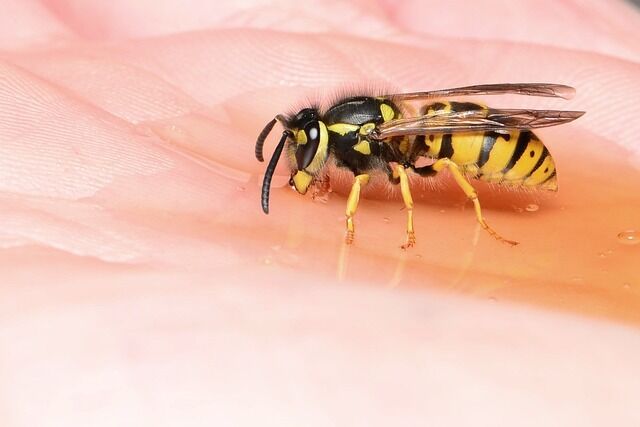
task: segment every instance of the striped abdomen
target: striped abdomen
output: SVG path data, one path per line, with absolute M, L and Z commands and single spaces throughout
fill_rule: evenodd
M 516 186 L 535 187 L 553 191 L 557 191 L 557 181 L 554 161 L 547 149 L 533 132 L 513 130 L 508 133 L 497 133 L 492 131 L 471 133 L 437 134 L 416 137 L 415 143 L 424 146 L 420 151 L 422 155 L 436 159 L 448 158 L 463 168 L 466 173 L 484 181 Z M 464 102 L 438 102 L 424 107 L 421 113 L 427 115 L 439 110 L 455 111 L 474 110 L 483 110 L 487 107 L 477 104 Z

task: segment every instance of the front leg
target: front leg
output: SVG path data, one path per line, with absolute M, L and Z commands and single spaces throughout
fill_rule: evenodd
M 354 228 L 353 217 L 355 214 L 359 201 L 361 187 L 367 184 L 369 181 L 370 176 L 367 174 L 361 174 L 355 176 L 353 184 L 347 201 L 346 216 L 346 228 L 347 230 L 345 240 L 346 244 L 352 244 L 354 239 Z

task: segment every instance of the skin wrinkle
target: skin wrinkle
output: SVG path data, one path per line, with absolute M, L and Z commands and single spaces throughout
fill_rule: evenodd
M 0 18 L 0 49 L 14 51 L 24 48 L 28 48 L 53 42 L 71 42 L 74 38 L 74 34 L 62 23 L 56 20 L 52 14 L 43 6 L 39 0 L 27 0 L 18 2 L 6 1 L 2 3 L 3 12 Z
M 632 116 L 639 95 L 635 14 L 620 3 L 568 3 L 517 1 L 498 15 L 492 0 L 480 11 L 454 1 L 425 9 L 420 2 L 397 4 L 384 1 L 280 2 L 141 1 L 45 0 L 27 3 L 11 23 L 24 38 L 0 31 L 0 249 L 0 425 L 434 425 L 639 425 L 632 403 L 639 389 L 640 281 L 636 269 L 639 246 L 619 244 L 617 232 L 640 227 L 638 123 Z M 517 193 L 475 182 L 489 224 L 506 237 L 522 241 L 517 249 L 500 245 L 478 229 L 468 200 L 446 175 L 435 180 L 412 178 L 418 246 L 401 252 L 406 216 L 400 196 L 376 178 L 364 189 L 356 217 L 356 242 L 346 253 L 342 249 L 345 201 L 352 177 L 341 171 L 331 172 L 333 193 L 324 201 L 301 197 L 288 188 L 284 158 L 275 176 L 269 217 L 260 211 L 260 184 L 265 165 L 254 160 L 254 139 L 267 121 L 310 98 L 323 102 L 342 88 L 374 82 L 400 91 L 432 89 L 487 82 L 548 81 L 574 85 L 579 94 L 571 101 L 510 96 L 470 98 L 498 107 L 585 109 L 588 114 L 571 124 L 538 132 L 558 164 L 559 194 Z M 264 148 L 268 159 L 282 130 L 277 125 Z M 547 17 L 533 26 L 520 26 L 526 16 Z M 449 20 L 450 33 L 428 23 Z
M 503 2 L 492 0 L 488 0 L 481 3 L 470 4 L 461 0 L 454 0 L 452 7 L 442 8 L 437 1 L 432 0 L 411 2 L 411 6 L 404 8 L 394 8 L 393 3 L 383 0 L 381 3 L 390 5 L 387 10 L 393 23 L 409 31 L 436 36 L 462 37 L 458 29 L 464 27 L 472 37 L 489 41 L 498 39 L 529 43 L 533 42 L 545 45 L 581 50 L 588 46 L 587 51 L 602 53 L 632 60 L 637 62 L 640 56 L 637 44 L 633 42 L 633 34 L 640 20 L 634 10 L 624 2 L 610 2 L 605 5 L 597 1 L 573 2 L 569 1 L 549 3 L 549 8 L 541 9 L 535 0 L 522 0 L 516 3 L 510 3 L 507 11 Z M 467 13 L 456 13 L 462 8 L 467 9 Z M 475 18 L 481 12 L 483 19 Z M 504 19 L 505 12 L 509 15 L 509 19 Z
M 588 102 L 584 102 L 577 103 L 578 100 L 598 99 L 600 92 L 595 92 L 591 91 L 587 80 L 581 86 L 586 95 L 594 95 L 591 97 L 583 96 L 582 90 L 579 94 L 577 100 L 562 105 L 568 108 L 583 108 L 591 112 L 595 111 L 595 114 L 586 115 L 583 120 L 599 120 L 595 128 L 602 129 L 607 132 L 607 124 L 612 124 L 616 127 L 622 129 L 624 132 L 622 140 L 633 141 L 633 136 L 637 131 L 635 125 L 636 121 L 630 121 L 625 114 L 632 114 L 630 110 L 625 110 L 621 113 L 615 110 L 608 108 L 604 103 Z M 613 81 L 618 81 L 621 79 L 626 79 L 631 87 L 612 88 L 611 96 L 621 96 L 622 93 L 627 93 L 631 90 L 630 95 L 640 91 L 636 82 L 627 71 L 628 77 L 621 73 L 632 67 L 634 73 L 637 68 L 637 65 L 619 61 L 611 58 L 601 57 L 602 62 L 597 66 L 597 70 L 608 70 L 605 72 L 613 77 L 608 78 Z M 577 61 L 587 62 L 596 59 L 591 55 L 581 54 L 564 50 L 552 51 L 543 47 L 530 46 L 530 49 L 535 49 L 548 55 L 550 52 L 554 52 L 558 56 L 565 56 L 570 53 Z M 215 102 L 221 100 L 216 96 L 203 98 L 202 91 L 198 92 L 195 85 L 190 95 L 198 98 L 205 103 Z M 354 43 L 358 46 L 363 44 L 363 41 L 356 39 L 350 40 L 343 38 L 337 39 L 331 37 L 329 45 L 340 46 L 340 43 L 349 42 Z M 514 44 L 494 43 L 496 53 L 506 47 L 513 47 Z M 162 77 L 174 84 L 179 84 L 181 83 L 171 76 L 176 74 L 169 70 L 169 75 Z M 406 50 L 405 56 L 419 56 L 420 50 L 416 49 Z M 311 66 L 303 65 L 303 67 L 313 74 L 308 77 L 316 79 L 319 77 Z M 454 83 L 443 81 L 439 83 L 424 83 L 435 87 L 434 84 L 440 86 Z M 133 47 L 136 57 L 143 53 L 139 51 L 145 46 L 141 45 L 139 48 Z M 476 42 L 471 42 L 467 51 L 472 52 L 476 46 Z M 391 49 L 393 45 L 380 45 L 382 49 Z M 483 43 L 484 49 L 487 49 L 493 43 Z M 226 44 L 227 40 L 223 39 L 217 41 L 222 45 Z M 340 60 L 341 56 L 331 58 L 332 62 Z M 628 123 L 623 128 L 618 124 L 622 122 Z M 354 72 L 345 70 L 347 74 L 353 76 Z M 261 33 L 257 32 L 254 37 L 259 38 Z M 542 100 L 538 105 L 550 101 Z M 255 44 L 255 38 L 251 43 L 247 42 L 246 44 Z M 375 63 L 370 67 L 381 66 Z M 216 40 L 217 36 L 213 36 L 212 40 Z M 625 144 L 632 148 L 633 144 Z M 584 75 L 583 79 L 591 78 Z M 204 82 L 205 76 L 200 79 Z M 222 33 L 233 34 L 226 31 Z M 233 35 L 229 40 L 235 39 Z M 390 73 L 390 75 L 396 75 L 396 73 Z M 400 60 L 395 63 L 402 63 Z M 343 54 L 348 54 L 348 50 Z M 202 84 L 197 86 L 202 88 Z M 574 70 L 570 73 L 575 74 Z
M 186 95 L 178 88 L 151 71 L 139 68 L 124 62 L 87 57 L 81 53 L 71 51 L 63 58 L 58 57 L 61 53 L 57 53 L 56 62 L 41 54 L 23 56 L 14 61 L 45 79 L 71 91 L 78 97 L 129 122 L 137 123 L 142 121 L 182 115 L 192 111 L 203 110 L 205 107 Z M 87 92 L 94 94 L 90 99 L 85 96 Z M 140 80 L 144 81 L 144 86 L 140 86 Z

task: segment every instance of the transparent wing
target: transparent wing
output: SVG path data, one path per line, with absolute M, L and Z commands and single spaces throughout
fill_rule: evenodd
M 539 83 L 506 83 L 502 84 L 492 84 L 478 85 L 423 92 L 416 92 L 412 93 L 387 95 L 387 97 L 393 100 L 400 101 L 408 101 L 426 98 L 441 98 L 458 96 L 479 95 L 517 94 L 522 95 L 548 97 L 557 97 L 566 99 L 570 99 L 574 96 L 576 91 L 573 87 L 559 84 Z
M 450 133 L 484 131 L 507 132 L 514 129 L 525 130 L 554 126 L 573 121 L 582 116 L 584 112 L 576 111 L 515 109 L 487 109 L 489 110 L 449 111 L 437 111 L 432 114 L 416 117 L 393 120 L 383 123 L 374 129 L 370 135 L 371 138 L 380 140 L 396 136 L 407 135 L 420 135 L 438 133 Z

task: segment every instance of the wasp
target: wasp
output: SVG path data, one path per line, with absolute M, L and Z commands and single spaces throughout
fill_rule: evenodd
M 266 125 L 258 137 L 255 147 L 256 158 L 262 163 L 264 142 L 276 123 L 280 122 L 284 130 L 267 167 L 262 186 L 261 201 L 263 211 L 268 215 L 270 186 L 278 160 L 285 149 L 291 172 L 290 184 L 299 194 L 305 194 L 314 182 L 323 178 L 329 160 L 334 160 L 336 166 L 351 171 L 354 177 L 346 208 L 346 244 L 354 241 L 354 217 L 359 201 L 361 189 L 375 172 L 386 174 L 391 184 L 399 185 L 407 214 L 406 249 L 416 243 L 413 219 L 414 204 L 409 185 L 408 173 L 431 177 L 447 169 L 474 206 L 476 218 L 481 227 L 498 240 L 516 246 L 516 241 L 505 239 L 488 225 L 483 215 L 477 193 L 468 178 L 515 187 L 557 191 L 558 186 L 555 162 L 548 149 L 532 130 L 570 122 L 585 114 L 581 111 L 518 109 L 494 109 L 478 103 L 446 100 L 457 96 L 511 94 L 571 99 L 576 89 L 565 85 L 540 83 L 478 85 L 431 91 L 377 96 L 351 96 L 338 101 L 324 111 L 319 108 L 304 108 L 292 115 L 278 115 Z M 415 165 L 420 158 L 431 159 L 432 163 L 422 166 Z M 410 106 L 421 101 L 419 110 Z

